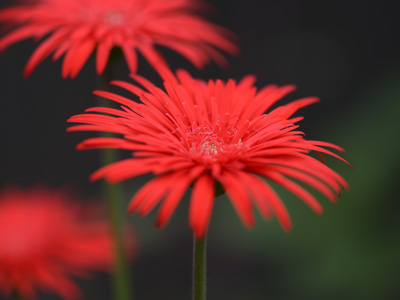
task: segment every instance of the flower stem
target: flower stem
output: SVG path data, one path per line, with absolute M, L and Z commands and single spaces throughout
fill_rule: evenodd
M 14 290 L 11 294 L 10 300 L 22 300 L 22 296 L 21 298 L 16 290 Z
M 104 182 L 104 186 L 109 215 L 109 219 L 114 246 L 114 267 L 113 278 L 114 300 L 132 300 L 132 295 L 128 265 L 124 249 L 123 234 L 123 217 L 122 198 L 120 186 L 119 184 L 111 184 L 107 182 Z M 116 149 L 102 149 L 100 155 L 101 165 L 103 166 L 108 165 L 118 160 L 118 154 Z M 109 83 L 111 79 L 110 65 L 100 77 L 99 77 L 97 89 L 105 91 L 110 91 L 110 87 Z M 98 105 L 104 107 L 111 107 L 112 105 L 111 101 L 100 98 L 98 98 Z M 107 132 L 102 132 L 99 134 L 103 137 L 111 137 L 115 135 Z
M 193 300 L 206 300 L 206 240 L 207 236 L 206 235 L 201 239 L 197 239 L 194 236 L 193 257 Z

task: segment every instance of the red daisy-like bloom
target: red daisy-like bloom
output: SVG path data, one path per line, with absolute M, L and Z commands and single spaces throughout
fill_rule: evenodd
M 131 72 L 136 72 L 137 66 L 137 52 L 141 53 L 158 72 L 162 73 L 166 64 L 154 45 L 158 45 L 169 48 L 185 57 L 196 66 L 200 68 L 211 60 L 223 65 L 227 62 L 219 50 L 234 54 L 239 51 L 232 41 L 233 35 L 227 30 L 208 22 L 201 17 L 197 13 L 203 10 L 205 4 L 198 0 L 39 0 L 24 0 L 22 5 L 0 10 L 0 21 L 6 24 L 10 32 L 0 39 L 0 51 L 15 43 L 28 38 L 40 39 L 46 37 L 32 55 L 27 64 L 23 76 L 28 76 L 39 63 L 53 53 L 53 59 L 56 60 L 65 54 L 61 73 L 64 78 L 69 76 L 73 78 L 77 75 L 91 54 L 96 50 L 96 67 L 99 74 L 103 72 L 106 66 L 111 50 L 115 47 L 121 48 Z
M 88 277 L 91 271 L 100 270 L 108 271 L 111 267 L 113 258 L 112 240 L 108 223 L 97 218 L 95 213 L 96 207 L 88 204 L 79 204 L 60 191 L 53 191 L 42 187 L 26 191 L 22 191 L 15 188 L 6 189 L 0 193 L 0 292 L 8 296 L 15 292 L 23 298 L 35 298 L 37 289 L 55 292 L 65 299 L 78 299 L 82 296 L 80 291 L 70 278 L 71 276 Z
M 284 96 L 295 89 L 293 85 L 283 86 L 269 85 L 258 91 L 253 85 L 255 78 L 249 75 L 237 83 L 233 79 L 226 82 L 219 80 L 206 82 L 194 79 L 184 71 L 178 71 L 176 79 L 173 75 L 164 82 L 165 92 L 140 76 L 133 76 L 146 90 L 126 82 L 118 81 L 111 82 L 141 97 L 142 105 L 113 93 L 97 91 L 96 94 L 122 104 L 122 110 L 101 107 L 89 108 L 86 114 L 73 116 L 68 121 L 83 124 L 70 127 L 69 131 L 106 131 L 121 134 L 123 138 L 109 138 L 99 137 L 88 139 L 78 145 L 77 149 L 106 148 L 119 148 L 134 151 L 132 157 L 101 168 L 91 176 L 92 181 L 103 177 L 113 183 L 147 173 L 154 173 L 156 177 L 139 190 L 129 204 L 129 211 L 145 215 L 162 201 L 157 221 L 158 226 L 164 225 L 169 219 L 188 187 L 193 184 L 189 212 L 189 223 L 197 238 L 203 237 L 208 226 L 218 185 L 222 186 L 244 224 L 252 227 L 254 223 L 253 202 L 264 217 L 269 218 L 273 212 L 285 230 L 292 228 L 288 212 L 269 182 L 275 182 L 299 197 L 317 213 L 322 213 L 322 207 L 315 197 L 294 181 L 299 181 L 316 189 L 334 202 L 343 187 L 348 190 L 348 185 L 342 177 L 323 163 L 309 155 L 311 151 L 328 154 L 343 161 L 345 160 L 324 147 L 344 151 L 341 147 L 326 142 L 306 140 L 296 124 L 303 117 L 291 117 L 299 109 L 319 100 L 313 97 L 304 98 L 276 108 L 265 114 L 268 109 Z

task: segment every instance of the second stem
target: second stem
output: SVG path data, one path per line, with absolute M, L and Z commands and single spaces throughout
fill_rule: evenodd
M 128 264 L 125 256 L 123 236 L 123 219 L 121 203 L 122 199 L 120 184 L 111 184 L 105 181 L 104 185 L 106 196 L 114 248 L 114 269 L 113 278 L 114 294 L 115 300 L 132 300 L 132 294 L 130 286 Z M 118 154 L 116 149 L 102 149 L 100 156 L 102 166 L 108 165 L 117 161 L 118 159 Z M 106 91 L 110 91 L 110 87 L 109 83 L 111 79 L 110 65 L 100 77 L 97 88 Z M 98 97 L 98 106 L 112 107 L 110 101 Z M 105 132 L 101 132 L 101 137 L 110 137 L 115 136 L 111 133 Z

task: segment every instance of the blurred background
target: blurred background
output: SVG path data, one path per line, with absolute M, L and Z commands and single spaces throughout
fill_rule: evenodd
M 245 230 L 225 195 L 217 199 L 209 231 L 208 254 L 208 299 L 253 300 L 350 299 L 400 299 L 400 217 L 400 196 L 398 187 L 400 162 L 400 38 L 399 1 L 323 1 L 315 0 L 295 1 L 220 0 L 211 2 L 216 8 L 211 20 L 235 32 L 240 38 L 241 55 L 230 59 L 231 67 L 223 70 L 212 64 L 200 72 L 172 51 L 163 51 L 174 69 L 185 68 L 198 78 L 241 78 L 249 73 L 256 74 L 258 88 L 270 83 L 298 85 L 298 90 L 284 99 L 282 103 L 305 96 L 318 96 L 322 101 L 302 110 L 303 120 L 300 127 L 308 138 L 332 142 L 346 148 L 344 156 L 354 167 L 354 171 L 337 160 L 328 160 L 328 164 L 348 180 L 351 190 L 343 193 L 335 206 L 318 194 L 325 209 L 324 216 L 317 216 L 302 202 L 283 190 L 279 191 L 291 214 L 295 229 L 289 234 L 284 233 L 276 221 L 264 222 L 261 218 L 253 230 Z M 101 183 L 89 183 L 88 176 L 99 167 L 99 150 L 76 152 L 74 146 L 93 133 L 65 133 L 67 118 L 95 105 L 95 98 L 91 93 L 96 87 L 94 59 L 90 60 L 75 80 L 61 80 L 61 60 L 54 62 L 47 58 L 27 80 L 22 79 L 23 68 L 37 44 L 30 40 L 14 45 L 0 55 L 1 129 L 2 133 L 0 187 L 10 184 L 29 187 L 41 182 L 53 187 L 68 187 L 87 199 L 101 198 Z M 139 243 L 139 252 L 131 266 L 135 299 L 190 299 L 192 238 L 187 222 L 187 194 L 168 226 L 160 231 L 154 227 L 156 213 L 142 219 L 136 215 L 125 218 L 135 228 Z M 88 299 L 111 299 L 108 275 L 99 274 L 90 281 L 78 281 Z M 147 179 L 140 178 L 124 182 L 125 203 Z M 140 60 L 138 73 L 159 83 L 157 76 L 145 61 Z M 115 67 L 115 79 L 128 80 L 126 63 L 122 62 Z M 47 295 L 40 295 L 40 299 L 60 299 Z M 1 0 L 1 7 L 14 2 Z

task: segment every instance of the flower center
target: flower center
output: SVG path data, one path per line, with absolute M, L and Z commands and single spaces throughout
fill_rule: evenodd
M 210 157 L 214 157 L 223 153 L 224 153 L 225 143 L 218 135 L 205 126 L 194 126 L 190 131 L 185 134 L 185 140 L 188 146 L 191 153 L 196 154 L 203 156 Z
M 117 11 L 109 11 L 105 13 L 103 17 L 104 22 L 110 25 L 120 25 L 122 24 L 124 19 L 123 14 Z
M 223 152 L 223 147 L 220 142 L 219 144 L 217 141 L 206 141 L 201 145 L 200 146 L 200 151 L 203 155 L 208 156 L 215 156 Z
M 181 140 L 185 147 L 188 151 L 191 158 L 200 161 L 207 163 L 221 161 L 219 162 L 224 162 L 235 159 L 243 153 L 249 147 L 242 142 L 237 136 L 238 129 L 226 122 L 224 123 L 218 121 L 215 126 L 199 125 L 193 123 L 188 132 L 181 136 Z

